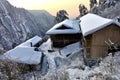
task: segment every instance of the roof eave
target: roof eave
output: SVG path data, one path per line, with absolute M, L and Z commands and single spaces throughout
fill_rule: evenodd
M 83 33 L 82 31 L 82 33 L 84 37 L 89 35 L 93 33 L 106 27 L 111 24 L 115 24 L 120 27 L 120 23 L 115 21 L 111 21 L 108 23 L 100 26 L 100 27 L 90 31 Z M 102 26 L 103 26 L 103 27 L 102 28 Z

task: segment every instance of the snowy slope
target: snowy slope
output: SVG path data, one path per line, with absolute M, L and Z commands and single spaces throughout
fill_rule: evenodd
M 120 52 L 116 53 L 113 57 L 111 54 L 103 59 L 101 59 L 101 62 L 99 64 L 92 67 L 85 66 L 84 64 L 84 60 L 82 55 L 80 54 L 84 53 L 81 51 L 81 47 L 79 43 L 80 42 L 75 43 L 60 49 L 53 48 L 51 47 L 51 43 L 50 38 L 49 40 L 41 45 L 40 50 L 46 55 L 48 63 L 47 64 L 49 65 L 47 74 L 43 75 L 40 74 L 42 73 L 35 72 L 32 74 L 33 73 L 28 73 L 26 77 L 26 79 L 32 79 L 30 80 L 37 78 L 39 80 L 39 76 L 40 78 L 40 80 L 120 80 Z M 68 53 L 73 53 L 66 57 L 65 53 L 66 54 L 70 54 Z M 53 52 L 49 52 L 48 50 L 54 50 Z M 35 73 L 35 75 L 37 75 L 38 76 L 34 76 Z M 60 54 L 61 53 L 63 54 Z
M 55 21 L 55 17 L 53 16 L 49 13 L 47 11 L 44 10 L 29 10 L 29 11 L 35 17 L 37 25 L 42 26 L 40 27 L 40 32 L 41 32 L 41 35 L 45 35 L 45 32 L 48 31 L 48 29 L 50 29 L 56 23 L 54 22 Z M 43 20 L 43 19 L 45 19 Z M 41 27 L 42 27 L 42 28 Z M 42 30 L 41 30 L 42 29 Z
M 48 63 L 49 67 L 48 75 L 49 74 L 52 72 L 55 72 L 56 69 L 61 66 L 65 66 L 71 63 L 69 61 L 67 58 L 71 58 L 71 56 L 76 56 L 80 57 L 77 55 L 82 55 L 81 51 L 81 47 L 80 42 L 76 42 L 76 43 L 70 45 L 60 49 L 58 48 L 52 48 L 51 45 L 51 41 L 49 38 L 48 41 L 44 43 L 40 46 L 40 50 L 44 53 L 47 58 Z M 49 52 L 49 50 L 53 50 L 53 52 Z
M 67 46 L 63 48 L 52 48 L 51 45 L 51 40 L 49 38 L 48 41 L 44 43 L 40 46 L 40 51 L 41 49 L 44 53 L 45 51 L 45 55 L 46 53 L 50 54 L 49 53 L 51 54 L 51 52 L 47 52 L 49 51 L 47 50 L 54 50 L 54 52 L 52 52 L 52 53 L 56 55 L 58 54 L 63 57 L 65 57 L 70 54 L 74 54 L 76 52 L 81 50 L 82 48 L 81 44 L 79 43 L 81 42 L 77 42 L 73 44 Z M 74 48 L 73 49 L 73 47 L 74 47 Z M 53 55 L 51 55 L 51 56 L 52 56 Z
M 119 59 L 120 55 L 120 52 L 118 52 L 114 55 L 116 56 L 112 56 L 110 53 L 110 55 L 103 59 L 99 65 L 100 66 L 95 66 L 92 68 L 90 68 L 86 66 L 85 69 L 86 70 L 76 69 L 67 69 L 67 71 L 69 74 L 70 80 L 76 80 L 76 78 L 79 78 L 81 80 L 120 80 L 120 57 Z

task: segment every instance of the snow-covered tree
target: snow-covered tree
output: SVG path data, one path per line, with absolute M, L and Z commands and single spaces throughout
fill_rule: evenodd
M 107 1 L 105 0 L 99 0 L 99 3 L 100 5 L 105 3 Z
M 90 10 L 90 12 L 96 14 L 100 14 L 100 12 L 98 6 L 93 6 Z
M 99 14 L 99 10 L 97 0 L 90 0 L 90 12 L 95 14 Z
M 80 4 L 79 7 L 80 17 L 83 16 L 88 13 L 88 11 L 86 7 L 82 4 Z
M 97 6 L 97 0 L 90 0 L 90 8 L 93 8 L 96 4 Z
M 89 12 L 100 15 L 101 16 L 112 19 L 116 18 L 118 15 L 120 18 L 120 8 L 119 10 L 120 4 L 120 0 L 98 0 L 93 1 L 95 0 L 90 0 L 90 11 Z M 96 1 L 97 1 L 99 2 L 97 3 Z M 113 12 L 114 12 L 114 13 L 113 14 Z
M 112 6 L 115 6 L 118 1 L 119 0 L 99 0 L 99 6 L 103 9 L 108 8 Z
M 60 10 L 57 12 L 56 19 L 57 23 L 64 21 L 65 19 L 69 19 L 68 14 L 66 10 Z

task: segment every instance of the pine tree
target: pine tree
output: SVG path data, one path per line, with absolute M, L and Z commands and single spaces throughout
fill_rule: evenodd
M 65 19 L 69 19 L 68 14 L 66 10 L 60 10 L 57 12 L 56 19 L 57 23 L 64 21 Z
M 93 8 L 96 4 L 97 6 L 97 1 L 95 0 L 90 0 L 90 8 Z
M 80 17 L 83 16 L 88 13 L 88 11 L 86 7 L 82 4 L 80 4 L 79 7 Z

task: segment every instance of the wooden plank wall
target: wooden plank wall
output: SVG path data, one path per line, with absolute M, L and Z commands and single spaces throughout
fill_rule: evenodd
M 50 36 L 51 38 L 52 43 L 53 47 L 63 47 L 72 43 L 73 43 L 77 42 L 81 40 L 81 34 L 57 34 L 59 35 L 55 34 L 57 35 L 52 35 Z
M 106 56 L 107 54 L 108 49 L 105 43 L 106 40 L 107 42 L 109 38 L 113 43 L 119 42 L 120 40 L 120 27 L 116 27 L 118 26 L 113 24 L 111 25 L 110 25 L 107 27 L 96 32 L 92 34 L 92 41 L 91 54 L 90 54 L 92 58 L 97 58 Z

